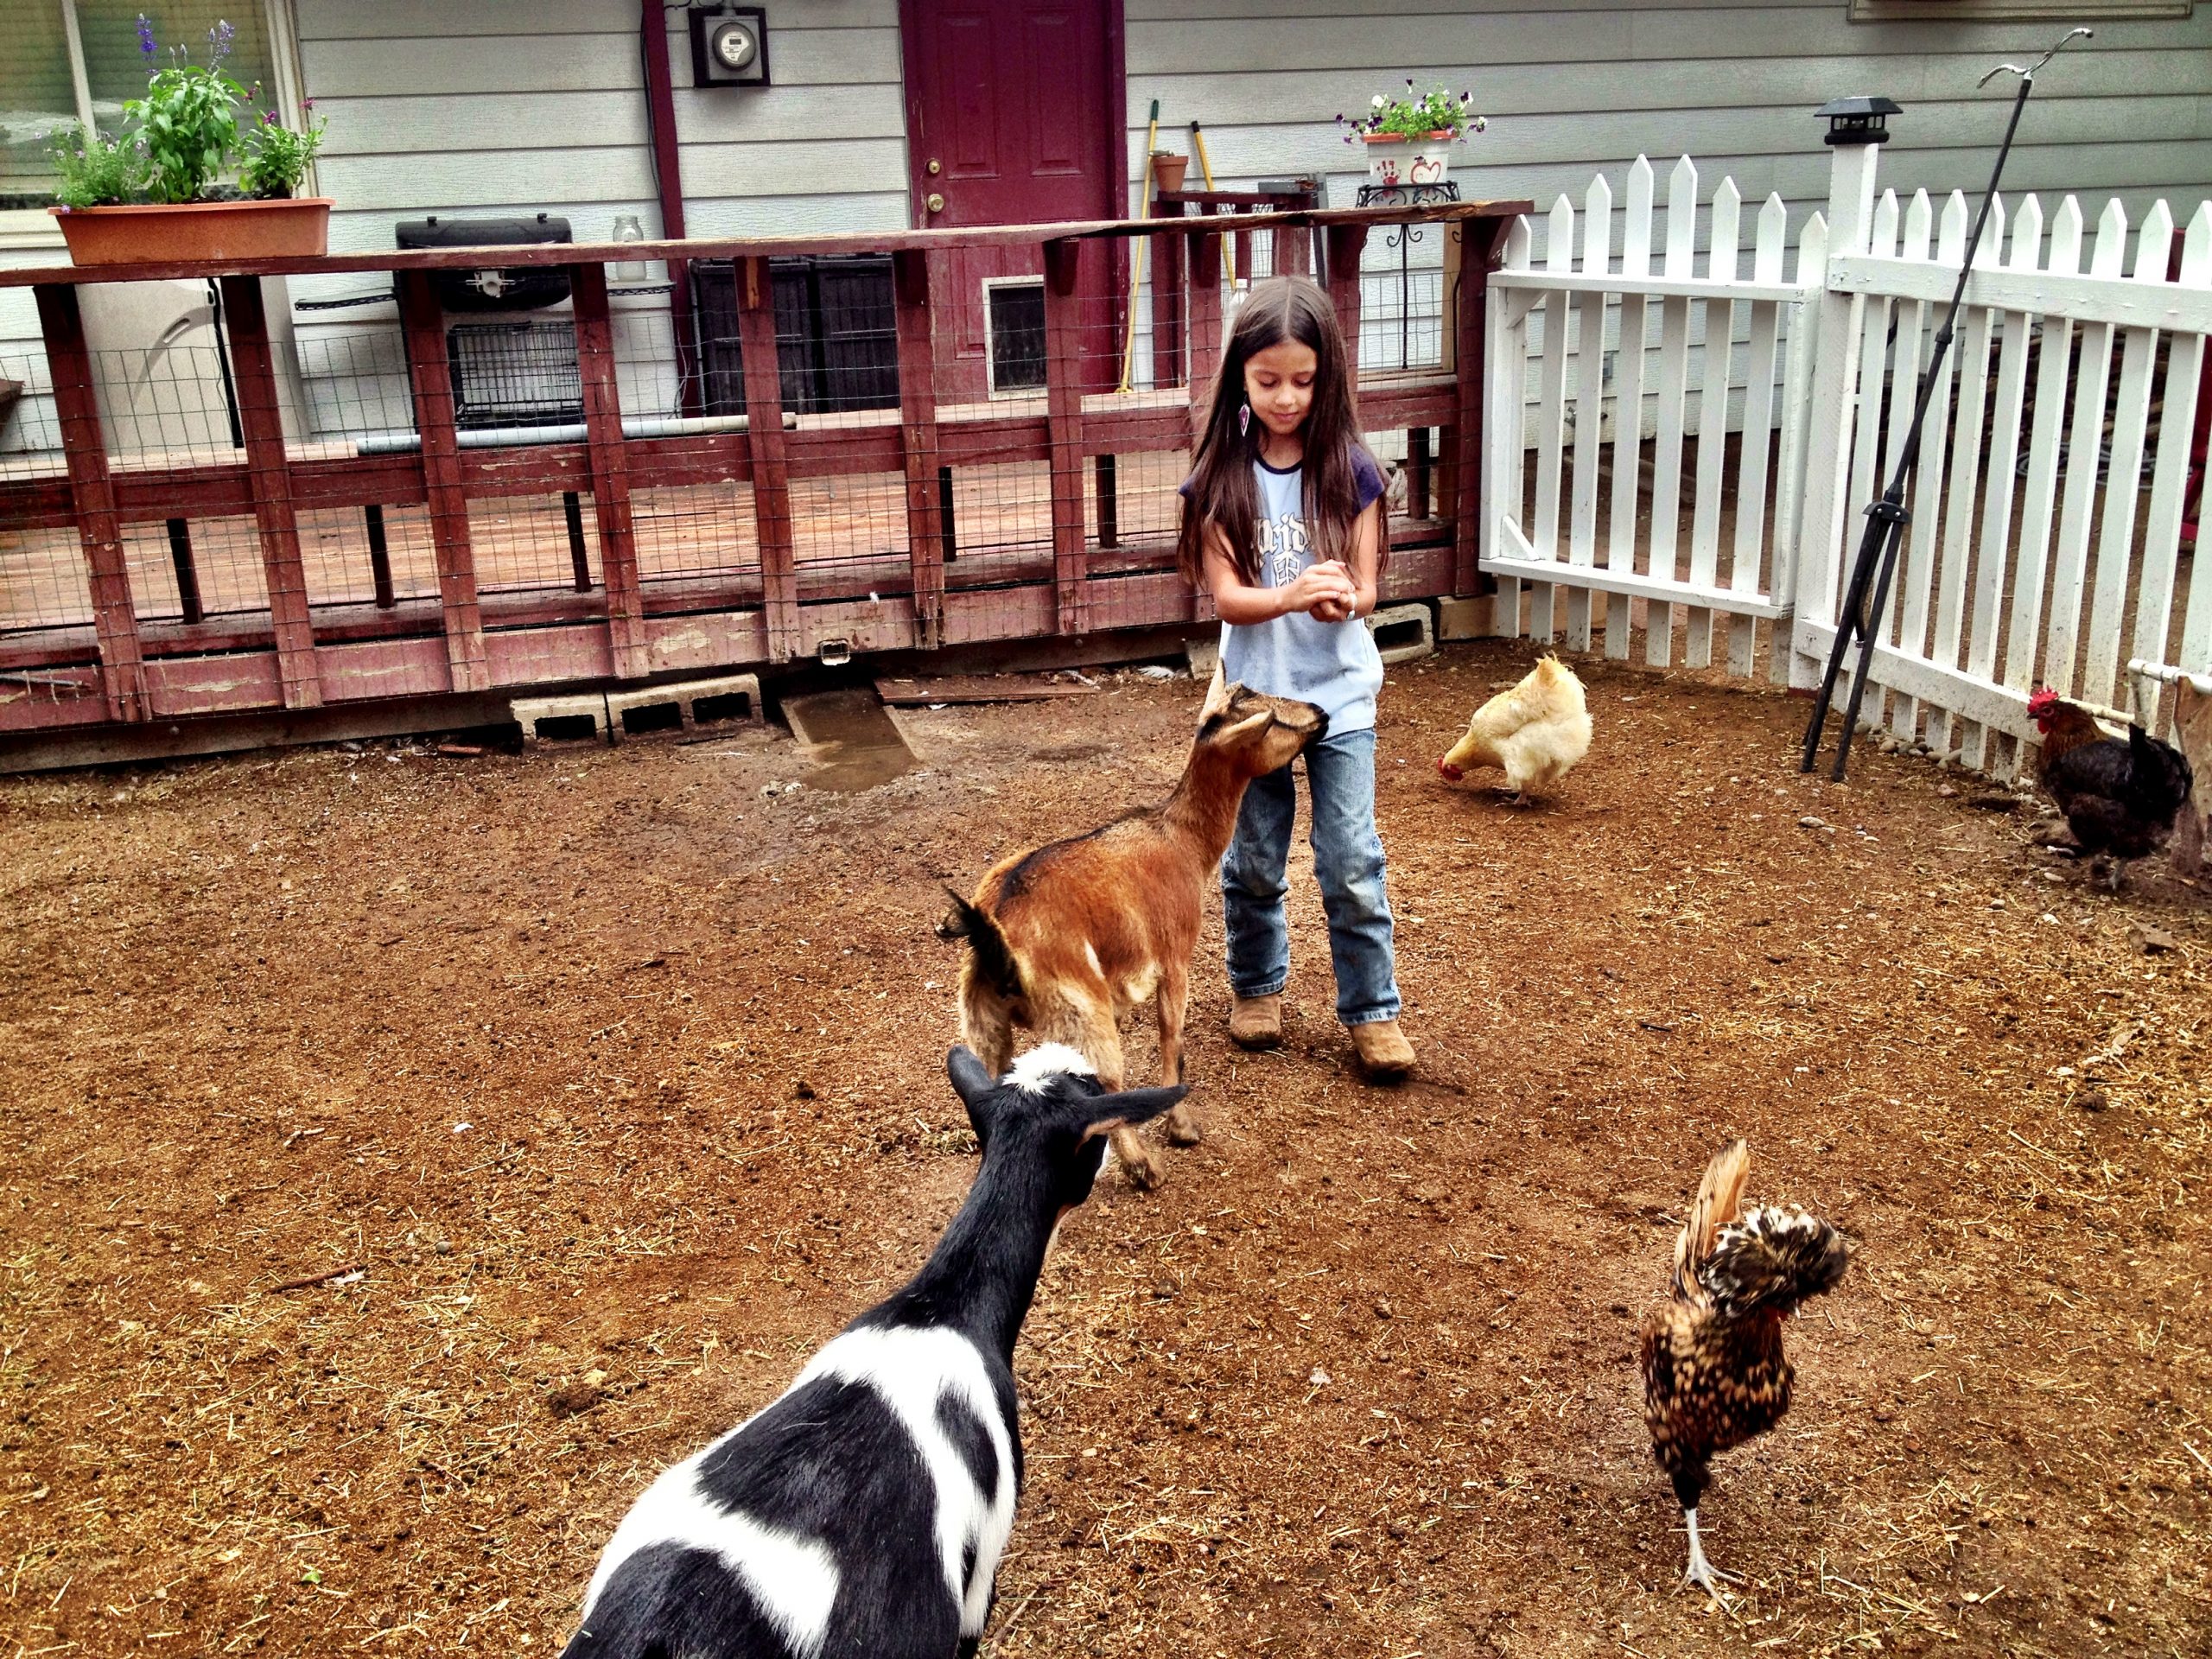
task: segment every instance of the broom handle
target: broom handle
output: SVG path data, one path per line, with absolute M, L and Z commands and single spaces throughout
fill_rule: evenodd
M 1214 181 L 1200 124 L 1197 120 L 1191 122 L 1191 131 L 1194 152 L 1200 164 L 1206 188 L 1210 193 L 1214 189 Z M 1225 274 L 1233 289 L 1236 281 L 1234 238 L 1224 238 L 1223 257 Z
M 1151 238 L 1140 235 L 1132 261 L 1132 277 L 1125 322 L 1125 334 L 1117 392 L 1130 391 L 1133 372 L 1137 302 L 1142 279 L 1146 252 Z M 1141 204 L 1140 219 L 1148 217 L 1153 174 L 1151 154 L 1156 142 L 1160 105 L 1158 99 L 1151 100 L 1147 139 L 1141 162 Z

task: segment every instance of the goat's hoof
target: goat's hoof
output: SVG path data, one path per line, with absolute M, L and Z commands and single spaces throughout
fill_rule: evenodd
M 1125 1176 L 1130 1186 L 1138 1192 L 1149 1192 L 1158 1187 L 1164 1178 L 1164 1170 L 1158 1158 L 1148 1152 L 1143 1152 L 1139 1157 L 1122 1159 Z
M 1179 1105 L 1171 1110 L 1164 1122 L 1165 1137 L 1173 1144 L 1181 1147 L 1198 1145 L 1204 1137 L 1194 1116 Z

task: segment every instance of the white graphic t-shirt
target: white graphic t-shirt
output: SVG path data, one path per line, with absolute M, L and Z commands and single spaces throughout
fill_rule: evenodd
M 1382 681 L 1382 666 L 1371 632 L 1359 618 L 1328 624 L 1304 613 L 1295 613 L 1251 626 L 1224 625 L 1221 646 L 1224 677 L 1265 695 L 1298 698 L 1318 705 L 1328 716 L 1332 733 L 1372 728 L 1376 721 L 1376 697 Z M 1286 587 L 1315 561 L 1303 514 L 1303 467 L 1278 470 L 1254 461 L 1261 507 L 1257 534 L 1259 587 Z M 1361 512 L 1381 495 L 1385 486 L 1379 468 L 1363 448 L 1353 450 L 1357 506 Z

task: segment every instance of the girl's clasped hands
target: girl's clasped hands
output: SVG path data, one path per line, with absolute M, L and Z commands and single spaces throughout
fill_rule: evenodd
M 1302 611 L 1323 623 L 1338 623 L 1349 620 L 1355 613 L 1358 591 L 1349 567 L 1341 560 L 1325 560 L 1314 563 L 1279 591 L 1286 614 Z

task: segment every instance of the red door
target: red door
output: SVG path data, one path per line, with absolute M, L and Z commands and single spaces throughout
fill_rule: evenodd
M 1121 0 L 900 0 L 912 223 L 920 227 L 949 228 L 1124 217 Z M 957 401 L 1042 389 L 1041 264 L 1032 250 L 962 251 L 931 262 L 940 397 Z M 1084 385 L 1096 390 L 1117 380 L 1114 258 L 1095 249 L 1084 257 Z

